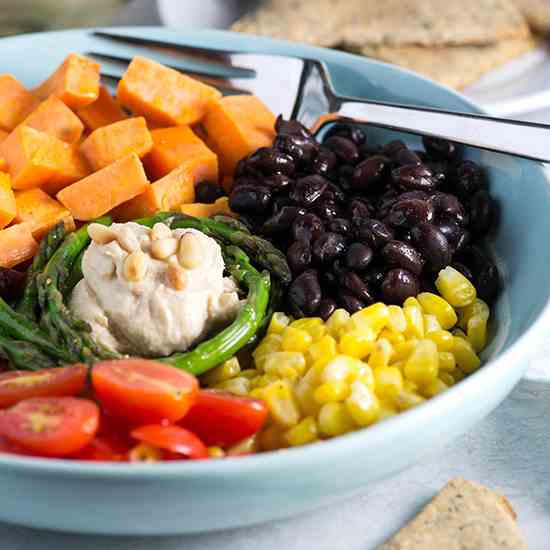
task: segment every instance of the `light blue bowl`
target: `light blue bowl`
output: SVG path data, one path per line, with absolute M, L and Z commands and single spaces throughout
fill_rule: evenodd
M 493 244 L 506 280 L 506 289 L 496 307 L 496 334 L 486 355 L 487 362 L 479 371 L 440 396 L 415 409 L 371 428 L 308 447 L 229 460 L 144 465 L 87 463 L 0 456 L 0 520 L 42 528 L 88 533 L 123 534 L 166 534 L 199 532 L 240 526 L 290 516 L 361 491 L 412 464 L 464 432 L 495 408 L 523 375 L 530 355 L 534 352 L 550 326 L 549 291 L 550 185 L 542 165 L 489 152 L 467 151 L 467 157 L 475 159 L 488 169 L 493 193 L 501 203 L 501 225 Z M 179 31 L 156 28 L 127 29 L 134 35 L 182 41 L 210 47 L 304 56 L 321 59 L 328 64 L 337 89 L 343 94 L 475 112 L 477 108 L 458 94 L 411 73 L 359 57 L 328 50 L 217 31 Z M 84 52 L 105 47 L 105 42 L 91 37 L 85 30 L 23 36 L 2 40 L 2 72 L 12 73 L 30 87 L 47 76 L 70 51 Z M 371 130 L 369 140 L 383 142 L 398 136 L 394 132 Z M 413 144 L 418 139 L 400 135 Z

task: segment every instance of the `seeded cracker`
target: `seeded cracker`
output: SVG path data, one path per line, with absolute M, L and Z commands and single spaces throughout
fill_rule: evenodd
M 481 485 L 459 478 L 450 481 L 434 499 L 423 509 L 421 513 L 400 531 L 389 541 L 382 545 L 378 550 L 528 550 L 516 524 L 516 515 L 506 498 Z
M 550 33 L 550 2 L 547 0 L 515 0 L 516 4 L 524 15 L 528 23 L 534 31 L 541 33 Z
M 343 44 L 349 47 L 418 45 L 423 46 L 466 45 L 478 45 L 489 44 L 505 39 L 529 37 L 529 30 L 522 15 L 510 0 L 462 0 L 458 2 L 444 2 L 436 0 L 268 0 L 260 9 L 233 24 L 233 30 L 331 47 Z

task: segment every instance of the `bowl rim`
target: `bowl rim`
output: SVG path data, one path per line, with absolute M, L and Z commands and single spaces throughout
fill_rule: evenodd
M 429 420 L 437 410 L 468 399 L 471 389 L 478 387 L 486 387 L 497 371 L 504 368 L 506 364 L 526 364 L 515 368 L 523 372 L 528 368 L 526 358 L 533 354 L 531 342 L 542 338 L 550 318 L 550 299 L 545 305 L 530 325 L 508 349 L 488 361 L 483 367 L 443 393 L 410 410 L 364 429 L 314 444 L 222 460 L 163 462 L 153 464 L 104 462 L 31 457 L 0 453 L 0 468 L 17 473 L 28 473 L 34 475 L 55 475 L 100 479 L 160 479 L 185 478 L 220 479 L 237 472 L 241 475 L 275 472 L 283 468 L 310 467 L 314 463 L 339 458 L 363 447 L 375 447 L 386 439 L 394 439 Z M 468 111 L 480 113 L 484 112 L 479 106 L 458 92 L 411 71 L 379 61 L 344 52 L 297 43 L 214 29 L 181 29 L 200 40 L 211 38 L 229 38 L 288 48 L 297 48 L 325 61 L 332 62 L 351 60 L 369 65 L 375 65 L 426 83 L 432 87 L 441 89 L 461 102 Z M 21 35 L 3 38 L 1 43 L 30 40 L 39 36 L 50 35 L 88 33 L 95 29 L 71 29 Z M 111 27 L 105 30 L 117 32 L 143 31 L 169 34 L 172 29 L 159 26 L 127 27 Z

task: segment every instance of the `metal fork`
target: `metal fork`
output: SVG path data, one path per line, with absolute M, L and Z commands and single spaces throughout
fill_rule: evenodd
M 319 130 L 327 123 L 340 120 L 354 121 L 405 132 L 436 137 L 480 148 L 550 163 L 550 125 L 512 120 L 405 104 L 388 103 L 339 95 L 335 92 L 327 66 L 318 60 L 275 55 L 243 53 L 192 46 L 181 43 L 147 39 L 116 32 L 96 31 L 92 35 L 109 41 L 104 49 L 100 46 L 87 54 L 103 62 L 102 76 L 116 81 L 121 78 L 126 66 L 134 55 L 147 56 L 217 87 L 225 94 L 247 93 L 257 95 L 277 114 L 298 119 L 307 126 Z

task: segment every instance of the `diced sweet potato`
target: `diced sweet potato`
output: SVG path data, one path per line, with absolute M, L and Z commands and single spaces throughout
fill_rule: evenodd
M 0 143 L 4 141 L 8 136 L 9 134 L 9 132 L 0 129 Z
M 36 187 L 40 187 L 50 193 L 56 192 L 63 187 L 80 179 L 87 175 L 88 171 L 86 166 L 75 147 L 54 137 L 29 127 L 21 125 L 12 132 L 4 142 L 0 144 L 0 153 L 6 160 L 12 180 L 12 188 L 17 189 L 26 189 Z
M 145 192 L 118 207 L 113 213 L 113 217 L 118 221 L 126 221 L 142 217 L 150 216 L 159 211 L 177 211 L 182 204 L 194 202 L 195 196 L 195 192 L 194 187 L 195 181 L 193 176 L 184 163 L 175 169 L 167 175 L 148 186 Z
M 92 103 L 77 110 L 77 114 L 84 123 L 88 129 L 92 130 L 123 120 L 127 118 L 118 101 L 113 97 L 105 86 L 101 85 L 99 91 L 98 98 Z
M 207 180 L 218 182 L 218 166 L 217 157 L 192 130 L 189 126 L 178 126 L 174 127 L 153 130 L 151 134 L 153 141 L 153 147 L 144 160 L 145 167 L 151 179 L 155 180 L 163 177 L 185 162 L 196 181 Z
M 60 99 L 55 96 L 51 96 L 42 102 L 22 123 L 22 124 L 58 138 L 63 141 L 74 144 L 80 140 L 84 127 L 80 120 Z
M 35 188 L 27 190 L 15 192 L 15 200 L 17 207 L 16 222 L 21 223 L 27 222 L 35 239 L 39 240 L 51 229 L 58 223 L 63 221 L 67 231 L 73 231 L 76 227 L 72 216 L 68 210 L 55 199 L 50 196 L 39 188 Z
M 95 130 L 89 136 L 80 146 L 81 151 L 93 170 L 99 170 L 126 156 L 131 153 L 135 153 L 141 158 L 150 151 L 153 144 L 151 134 L 143 117 L 136 117 L 114 123 Z
M 38 105 L 38 101 L 34 95 L 29 91 L 16 79 L 11 75 L 5 74 L 0 76 L 0 129 L 10 132 Z
M 79 181 L 61 190 L 57 195 L 58 200 L 69 210 L 75 219 L 85 221 L 94 219 L 107 213 L 117 206 L 146 191 L 149 184 L 140 159 L 134 152 L 127 156 Z
M 0 172 L 0 229 L 3 228 L 13 221 L 16 215 L 16 204 L 14 194 L 11 187 L 11 179 L 8 173 Z
M 95 102 L 99 94 L 100 73 L 99 75 L 100 65 L 93 60 L 72 52 L 51 76 L 36 88 L 34 90 L 34 95 L 40 99 L 45 99 L 51 95 L 55 95 L 69 107 L 75 110 Z
M 149 59 L 137 56 L 133 59 L 118 86 L 117 94 L 118 100 L 135 114 L 142 115 L 155 124 L 162 126 L 170 126 L 186 124 L 193 124 L 201 120 L 205 113 L 208 103 L 212 100 L 222 96 L 219 91 L 179 72 Z
M 0 157 L 0 171 L 5 172 L 7 172 L 8 168 L 7 167 L 7 163 L 4 157 Z
M 0 267 L 10 268 L 30 259 L 35 255 L 38 249 L 38 244 L 32 235 L 30 225 L 26 223 L 20 223 L 0 230 Z
M 235 216 L 235 214 L 230 210 L 228 202 L 228 197 L 221 197 L 211 204 L 201 203 L 182 204 L 180 209 L 183 214 L 196 217 L 208 217 L 219 214 Z
M 207 134 L 207 145 L 217 154 L 221 172 L 224 176 L 232 175 L 239 160 L 258 148 L 271 145 L 275 136 L 275 117 L 264 104 L 256 96 L 242 95 L 227 96 L 218 101 L 210 103 L 202 125 Z

